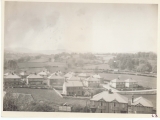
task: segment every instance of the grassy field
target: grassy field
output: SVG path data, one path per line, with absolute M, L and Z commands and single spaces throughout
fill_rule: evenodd
M 86 100 L 77 99 L 73 99 L 63 98 L 58 95 L 54 90 L 44 89 L 37 89 L 21 88 L 11 88 L 6 91 L 10 91 L 14 93 L 20 93 L 31 94 L 33 96 L 34 100 L 41 101 L 49 101 L 59 105 L 66 102 L 70 104 L 75 106 L 80 105 L 81 107 L 85 107 L 86 103 Z
M 110 69 L 109 65 L 107 64 L 94 64 L 96 65 L 92 64 L 94 65 L 86 65 L 82 68 L 87 69 L 96 69 L 96 66 L 98 69 L 102 69 L 105 70 Z
M 157 88 L 157 78 L 152 77 L 140 76 L 132 75 L 128 75 L 124 74 L 126 75 L 122 74 L 111 74 L 103 73 L 99 73 L 100 76 L 107 80 L 112 80 L 119 77 L 120 79 L 124 80 L 130 78 L 131 78 L 137 81 L 139 85 L 141 85 L 145 87 L 148 87 Z

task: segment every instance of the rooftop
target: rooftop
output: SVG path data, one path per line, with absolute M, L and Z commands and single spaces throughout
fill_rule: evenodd
M 4 78 L 8 78 L 11 79 L 11 78 L 15 79 L 19 79 L 22 78 L 17 75 L 13 73 L 11 74 L 7 74 L 9 75 L 4 76 Z
M 91 98 L 91 100 L 96 101 L 98 101 L 102 99 L 107 102 L 111 102 L 115 100 L 119 102 L 120 103 L 128 103 L 128 98 L 117 93 L 109 93 L 108 91 L 104 91 L 100 93 L 93 96 L 93 98 Z
M 93 76 L 86 79 L 88 81 L 99 81 L 99 79 L 95 78 Z
M 114 79 L 110 81 L 112 82 L 125 82 L 125 80 L 123 80 L 116 78 L 118 79 Z
M 31 74 L 26 78 L 44 78 L 38 74 Z
M 147 107 L 153 107 L 153 103 L 145 98 L 141 96 L 142 97 L 135 98 L 133 102 L 132 104 L 131 102 L 131 105 L 135 105 L 140 104 Z
M 55 73 L 52 74 L 52 75 L 47 78 L 52 79 L 63 79 L 65 78 L 60 75 Z
M 80 81 L 65 81 L 64 84 L 68 87 L 83 87 L 83 83 Z

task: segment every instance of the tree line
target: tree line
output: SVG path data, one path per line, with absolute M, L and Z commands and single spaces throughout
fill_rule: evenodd
M 114 58 L 109 60 L 108 64 L 109 64 L 111 68 L 116 69 L 124 70 L 135 71 L 144 73 L 145 72 L 157 72 L 157 55 L 155 53 L 151 52 L 145 53 L 147 52 L 138 52 L 140 53 L 133 54 L 129 53 L 131 54 L 121 54 L 123 53 L 117 54 Z

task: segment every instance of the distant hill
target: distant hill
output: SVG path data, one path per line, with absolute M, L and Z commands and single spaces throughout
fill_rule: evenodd
M 43 54 L 48 54 L 46 55 L 53 54 L 58 54 L 64 52 L 71 53 L 71 51 L 64 49 L 49 50 L 33 50 L 26 48 L 6 48 L 5 47 L 4 52 L 9 53 L 30 53 Z

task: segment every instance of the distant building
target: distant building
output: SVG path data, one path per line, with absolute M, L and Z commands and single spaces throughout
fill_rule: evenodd
M 72 110 L 72 106 L 67 103 L 65 103 L 59 106 L 59 112 L 71 112 Z
M 95 74 L 91 76 L 98 79 L 101 79 L 101 76 L 99 74 Z
M 47 78 L 49 74 L 49 71 L 40 71 L 42 72 L 38 73 L 39 75 L 45 78 Z
M 68 79 L 72 77 L 73 76 L 75 76 L 75 73 L 73 72 L 69 72 L 63 76 L 67 79 Z
M 27 71 L 22 71 L 24 72 L 20 72 L 20 74 L 19 74 L 23 80 L 26 79 L 29 74 L 28 75 Z
M 88 78 L 90 75 L 86 73 L 81 73 L 77 76 L 83 79 Z
M 82 81 L 82 79 L 80 77 L 72 76 L 69 78 L 65 80 L 72 81 Z
M 27 78 L 27 84 L 30 85 L 36 85 L 34 86 L 38 85 L 36 86 L 41 85 L 49 85 L 49 80 L 48 80 L 44 78 L 38 74 L 34 73 L 36 74 L 30 74 Z
M 95 79 L 92 75 L 92 77 L 86 78 L 83 82 L 85 86 L 90 87 L 99 87 L 100 83 L 100 80 L 96 78 Z
M 66 95 L 72 95 L 70 96 L 76 95 L 80 96 L 84 95 L 83 87 L 83 83 L 80 81 L 76 81 L 78 80 L 72 81 L 66 80 L 63 85 L 63 94 Z
M 12 74 L 9 74 L 5 76 L 4 77 L 4 83 L 3 81 L 4 85 L 5 86 L 9 86 L 22 85 L 23 83 L 23 81 L 22 81 L 20 76 L 19 76 L 14 73 L 10 73 Z
M 132 79 L 132 78 L 125 80 L 125 87 L 131 88 L 135 88 L 138 87 L 138 82 L 137 81 Z
M 117 79 L 111 80 L 109 84 L 110 84 L 111 87 L 116 88 L 125 88 L 125 81 L 124 80 L 120 80 L 118 77 Z
M 53 73 L 52 75 L 48 77 L 50 86 L 54 86 L 52 87 L 57 86 L 63 86 L 64 81 L 64 77 L 63 77 L 58 73 Z
M 91 109 L 95 109 L 94 112 L 99 113 L 128 113 L 128 98 L 125 97 L 117 93 L 113 93 L 109 91 L 104 91 L 100 93 L 93 96 L 94 97 L 90 99 L 90 107 Z
M 135 99 L 134 100 L 134 96 L 132 96 L 132 101 L 131 99 L 129 105 L 128 109 L 129 113 L 142 114 L 152 114 L 153 110 L 153 106 L 152 102 L 143 97 L 139 97 Z

